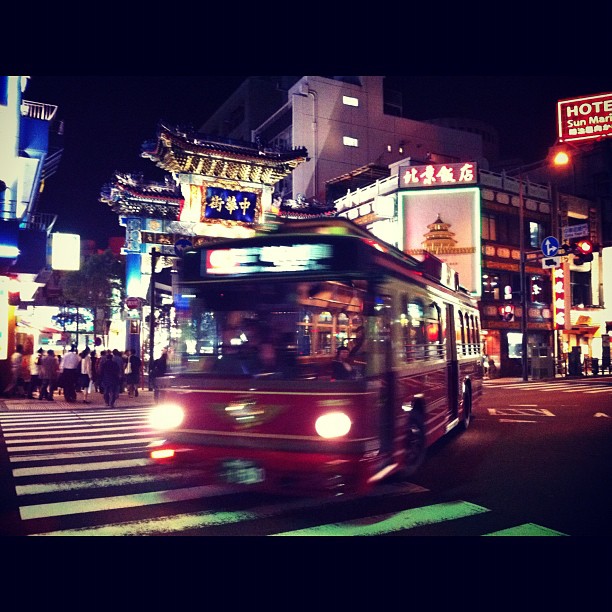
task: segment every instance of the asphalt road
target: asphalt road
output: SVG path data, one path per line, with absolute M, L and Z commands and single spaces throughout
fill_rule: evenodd
M 124 405 L 115 410 L 87 405 L 69 405 L 63 409 L 28 410 L 15 408 L 0 410 L 0 535 L 54 535 L 337 536 L 611 536 L 612 497 L 609 485 L 612 480 L 612 379 L 527 382 L 512 380 L 487 381 L 483 401 L 468 432 L 452 434 L 429 450 L 424 466 L 407 482 L 395 481 L 382 485 L 366 498 L 336 498 L 325 501 L 235 492 L 219 487 L 202 486 L 197 470 L 161 469 L 147 459 L 147 445 L 155 436 L 147 427 L 145 397 L 140 405 Z

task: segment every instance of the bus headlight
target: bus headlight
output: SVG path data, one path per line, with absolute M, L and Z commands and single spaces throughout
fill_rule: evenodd
M 149 414 L 149 424 L 152 428 L 164 430 L 176 428 L 183 422 L 185 414 L 183 408 L 176 404 L 160 404 L 153 407 Z
M 350 430 L 352 423 L 349 417 L 344 412 L 331 412 L 323 415 L 318 418 L 315 423 L 316 432 L 323 438 L 336 438 L 346 435 Z

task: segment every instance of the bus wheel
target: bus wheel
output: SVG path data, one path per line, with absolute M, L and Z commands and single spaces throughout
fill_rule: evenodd
M 469 428 L 472 418 L 472 408 L 471 393 L 469 389 L 465 389 L 463 396 L 463 410 L 462 427 L 465 431 Z
M 408 477 L 414 474 L 423 462 L 426 454 L 425 435 L 425 427 L 423 415 L 420 411 L 413 411 L 411 414 L 406 439 L 406 452 L 404 460 L 404 465 L 401 471 L 402 477 Z

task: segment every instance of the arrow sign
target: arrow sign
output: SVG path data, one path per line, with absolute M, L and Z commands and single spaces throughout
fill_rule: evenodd
M 543 240 L 541 247 L 542 252 L 545 257 L 553 257 L 557 255 L 559 248 L 559 241 L 554 236 L 549 236 Z

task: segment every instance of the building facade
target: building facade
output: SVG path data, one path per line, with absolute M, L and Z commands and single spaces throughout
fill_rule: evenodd
M 476 160 L 484 168 L 488 163 L 484 150 L 489 154 L 497 150 L 494 131 L 475 128 L 473 124 L 457 128 L 431 122 L 415 121 L 401 116 L 401 101 L 392 105 L 394 98 L 385 85 L 385 76 L 359 76 L 345 77 L 304 76 L 300 77 L 278 77 L 284 81 L 265 81 L 270 88 L 275 87 L 276 94 L 285 91 L 285 101 L 256 126 L 250 108 L 259 106 L 260 99 L 252 96 L 252 89 L 245 83 L 200 129 L 201 133 L 209 134 L 222 131 L 223 126 L 234 125 L 237 117 L 243 118 L 234 128 L 234 134 L 243 134 L 250 128 L 252 141 L 282 147 L 306 147 L 309 158 L 276 186 L 275 193 L 281 200 L 300 199 L 330 202 L 343 194 L 334 191 L 335 179 L 347 174 L 357 181 L 354 170 L 365 167 L 371 171 L 367 174 L 360 172 L 362 186 L 377 170 L 380 176 L 386 173 L 388 165 L 407 157 L 431 163 L 454 163 L 464 159 Z M 264 104 L 269 104 L 271 97 L 263 97 Z M 260 88 L 262 77 L 254 77 Z
M 523 324 L 527 332 L 529 377 L 550 377 L 568 372 L 569 353 L 577 345 L 587 366 L 593 358 L 602 359 L 602 337 L 610 311 L 605 308 L 601 279 L 612 273 L 605 253 L 595 253 L 592 263 L 576 266 L 571 255 L 549 263 L 541 250 L 545 239 L 551 235 L 560 196 L 566 207 L 566 218 L 578 218 L 585 206 L 595 218 L 597 210 L 585 200 L 556 193 L 551 187 L 478 168 L 476 162 L 415 166 L 406 160 L 390 166 L 391 176 L 349 193 L 336 201 L 338 215 L 351 219 L 387 242 L 417 257 L 423 256 L 425 251 L 432 252 L 459 273 L 460 282 L 479 302 L 482 323 L 483 351 L 493 362 L 498 376 L 518 376 L 522 374 Z M 521 252 L 525 253 L 524 282 L 526 298 L 522 300 Z M 579 287 L 576 280 L 584 267 L 589 268 Z

